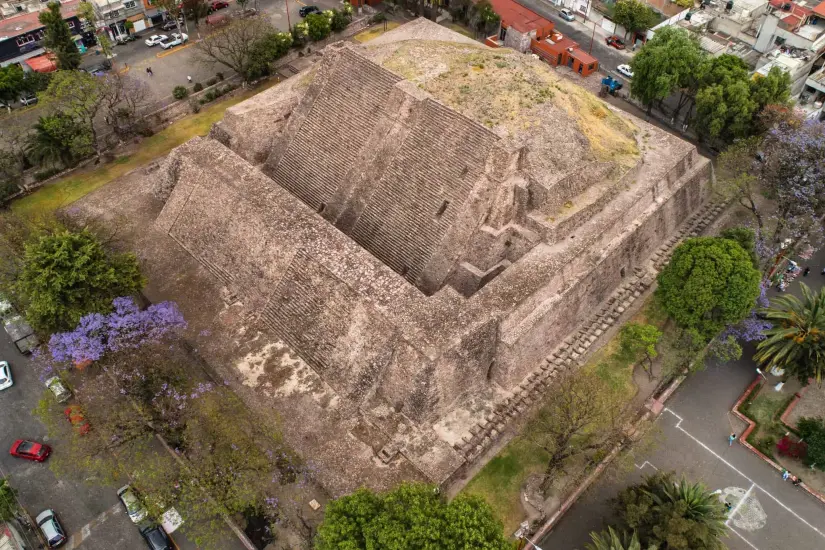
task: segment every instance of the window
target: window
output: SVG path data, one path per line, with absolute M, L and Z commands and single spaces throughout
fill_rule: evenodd
M 131 9 L 136 7 L 136 1 L 134 0 L 129 0 L 124 2 L 124 9 Z
M 75 26 L 75 22 L 73 20 L 69 20 L 68 19 L 67 24 L 70 29 L 74 29 Z
M 45 31 L 43 30 L 41 30 L 37 32 L 35 36 L 37 40 L 42 40 L 45 36 Z
M 24 35 L 26 36 L 21 36 L 16 39 L 16 42 L 18 46 L 23 46 L 32 42 L 36 39 L 31 35 Z

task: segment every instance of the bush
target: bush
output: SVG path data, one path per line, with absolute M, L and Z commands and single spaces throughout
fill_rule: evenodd
M 377 23 L 382 22 L 387 20 L 386 16 L 383 12 L 379 12 L 375 14 L 370 18 L 370 23 Z
M 0 202 L 5 201 L 9 197 L 15 194 L 20 190 L 19 186 L 14 181 L 4 180 L 0 182 Z
M 200 92 L 205 87 L 199 82 L 198 82 L 194 84 L 193 88 L 193 92 Z
M 217 78 L 215 78 L 213 77 L 206 81 L 206 86 L 209 87 L 214 85 L 218 82 Z
M 222 81 L 224 80 L 224 76 L 222 72 L 217 72 L 216 75 L 216 77 L 218 81 Z
M 172 94 L 175 99 L 181 100 L 188 96 L 188 91 L 186 87 L 182 86 L 175 86 Z
M 63 169 L 60 168 L 49 168 L 36 172 L 34 175 L 35 180 L 39 182 L 45 180 L 58 173 Z
M 307 24 L 308 35 L 311 40 L 316 41 L 322 40 L 328 37 L 331 32 L 331 27 L 329 18 L 323 14 L 314 13 L 307 16 L 305 20 Z
M 335 9 L 337 10 L 333 10 L 333 14 L 330 25 L 333 32 L 339 32 L 345 29 L 348 24 L 348 20 L 346 15 L 342 11 Z
M 210 102 L 214 100 L 217 97 L 215 89 L 207 91 L 204 95 L 204 98 L 205 102 Z
M 189 103 L 192 113 L 196 113 L 200 112 L 201 108 L 201 104 L 199 100 L 192 98 L 194 99 L 190 99 Z

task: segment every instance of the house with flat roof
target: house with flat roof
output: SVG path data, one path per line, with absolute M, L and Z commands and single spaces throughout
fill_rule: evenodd
M 41 57 L 46 53 L 42 43 L 45 33 L 45 27 L 39 20 L 39 12 L 35 11 L 0 20 L 0 66 L 4 67 L 15 63 L 20 64 L 25 71 L 36 70 L 43 72 L 48 72 L 48 66 L 45 62 L 33 61 L 27 64 L 28 60 Z M 70 0 L 62 3 L 61 9 L 64 19 L 68 25 L 74 40 L 81 52 L 86 51 L 86 46 L 82 37 L 83 31 L 82 24 L 76 13 L 80 0 Z

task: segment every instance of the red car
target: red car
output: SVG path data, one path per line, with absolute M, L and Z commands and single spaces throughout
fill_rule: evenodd
M 215 11 L 229 7 L 229 4 L 224 1 L 216 0 L 210 3 L 211 10 Z
M 625 44 L 622 39 L 615 35 L 605 38 L 605 40 L 607 45 L 611 46 L 619 50 L 625 49 Z
M 13 456 L 39 462 L 44 462 L 51 452 L 51 447 L 48 445 L 22 439 L 20 440 L 16 440 L 11 447 L 10 454 Z
M 82 435 L 88 433 L 90 426 L 82 411 L 80 405 L 74 404 L 66 408 L 64 412 L 66 417 L 78 433 Z

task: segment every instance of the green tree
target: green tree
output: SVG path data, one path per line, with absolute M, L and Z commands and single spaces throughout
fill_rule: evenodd
M 751 96 L 751 84 L 747 66 L 739 57 L 729 54 L 724 54 L 710 59 L 703 68 L 698 90 L 696 96 L 696 116 L 694 120 L 694 127 L 701 137 L 708 139 L 716 139 L 726 144 L 731 143 L 737 138 L 747 137 L 753 129 L 754 116 L 758 111 L 759 105 Z
M 6 478 L 0 478 L 0 520 L 9 521 L 15 518 L 18 512 L 17 499 L 17 491 L 11 487 Z
M 74 165 L 78 159 L 82 158 L 92 152 L 91 142 L 92 138 L 86 127 L 78 123 L 68 115 L 58 113 L 40 118 L 33 128 L 34 132 L 29 138 L 25 149 L 28 159 L 35 164 L 56 167 L 69 167 Z
M 106 87 L 114 80 L 109 78 L 101 78 L 82 71 L 67 71 L 63 70 L 54 74 L 47 88 L 40 96 L 43 106 L 72 119 L 83 132 L 89 136 L 91 150 L 99 159 L 102 153 L 102 145 L 99 141 L 95 120 L 98 114 L 105 105 L 106 95 Z
M 330 19 L 324 13 L 314 13 L 309 15 L 305 18 L 308 28 L 309 38 L 314 41 L 319 41 L 328 37 L 331 31 Z
M 141 289 L 144 283 L 134 254 L 107 254 L 102 244 L 87 230 L 76 232 L 64 230 L 52 234 L 40 235 L 25 246 L 22 267 L 17 287 L 26 304 L 26 316 L 33 326 L 44 331 L 66 330 L 74 328 L 81 316 L 91 312 L 104 312 L 109 310 L 115 297 L 129 295 Z
M 315 543 L 316 550 L 364 550 L 378 548 L 385 550 L 410 550 L 432 548 L 443 550 L 503 550 L 511 548 L 503 534 L 501 525 L 486 502 L 479 497 L 460 495 L 448 503 L 435 486 L 422 484 L 403 484 L 391 492 L 376 494 L 364 488 L 329 503 Z
M 285 32 L 276 32 L 270 34 L 254 43 L 250 53 L 250 59 L 248 71 L 250 77 L 255 78 L 269 74 L 270 68 L 270 64 L 284 55 L 288 52 L 293 43 L 293 39 L 292 34 Z
M 797 422 L 797 426 L 800 436 L 807 445 L 805 460 L 806 465 L 816 467 L 820 470 L 825 470 L 825 423 L 822 418 L 811 418 L 803 417 Z
M 24 76 L 22 68 L 17 64 L 13 64 L 8 66 L 0 68 L 0 99 L 8 104 L 16 100 L 23 90 Z
M 620 329 L 619 350 L 619 354 L 628 360 L 635 362 L 642 361 L 643 368 L 647 373 L 649 378 L 652 379 L 652 373 L 653 359 L 657 357 L 658 353 L 656 347 L 662 336 L 662 332 L 656 327 L 649 324 L 631 323 L 627 323 Z
M 592 542 L 586 546 L 587 550 L 643 550 L 636 533 L 629 534 L 625 532 L 616 532 L 611 525 L 608 529 L 600 532 L 591 532 L 591 536 Z M 656 546 L 652 545 L 646 550 L 657 550 Z
M 618 0 L 615 5 L 614 19 L 616 23 L 624 27 L 628 33 L 645 31 L 656 24 L 658 19 L 654 11 L 646 4 L 637 0 Z
M 683 478 L 677 483 L 673 473 L 658 473 L 644 479 L 641 483 L 630 487 L 621 492 L 614 501 L 615 511 L 619 521 L 618 527 L 628 532 L 636 532 L 642 547 L 654 546 L 664 550 L 722 550 L 726 548 L 720 538 L 726 534 L 726 513 L 718 497 L 701 484 L 690 484 Z
M 720 232 L 719 237 L 728 239 L 738 243 L 748 254 L 751 259 L 752 263 L 755 268 L 759 267 L 758 256 L 756 250 L 755 232 L 749 228 L 740 226 L 726 229 Z
M 495 11 L 488 0 L 481 0 L 471 6 L 469 18 L 470 25 L 479 32 L 486 35 L 496 30 L 500 24 L 501 18 Z
M 767 76 L 756 75 L 750 82 L 751 92 L 752 99 L 756 102 L 758 112 L 763 110 L 768 105 L 783 105 L 788 103 L 790 96 L 790 77 L 789 73 L 774 65 L 770 70 Z
M 332 17 L 330 21 L 331 29 L 334 32 L 339 32 L 343 30 L 348 26 L 349 20 L 347 16 L 344 12 L 340 10 L 334 9 L 332 12 Z
M 705 56 L 699 45 L 697 38 L 683 29 L 669 26 L 658 30 L 653 38 L 644 45 L 631 61 L 634 77 L 631 83 L 631 95 L 647 107 L 649 115 L 654 104 L 663 100 L 677 91 L 682 91 L 678 107 L 673 116 L 678 118 L 678 113 L 692 98 L 697 86 L 700 67 Z
M 785 369 L 798 377 L 801 382 L 806 383 L 809 378 L 814 378 L 820 385 L 825 367 L 825 291 L 821 290 L 815 294 L 805 283 L 800 284 L 802 299 L 792 295 L 783 295 L 772 299 L 770 306 L 761 310 L 767 320 L 773 323 L 773 327 L 764 332 L 766 338 L 758 343 L 754 359 L 765 368 L 777 367 Z
M 706 339 L 713 338 L 724 326 L 737 323 L 750 313 L 760 292 L 759 288 L 761 277 L 760 273 L 753 265 L 750 255 L 736 241 L 718 237 L 700 237 L 686 240 L 676 248 L 670 261 L 658 276 L 658 286 L 656 294 L 665 311 L 681 327 L 695 330 Z
M 60 2 L 48 2 L 46 10 L 40 12 L 39 20 L 45 27 L 44 47 L 56 55 L 58 70 L 77 70 L 80 65 L 81 57 L 76 45 L 72 39 L 70 30 L 60 11 Z

